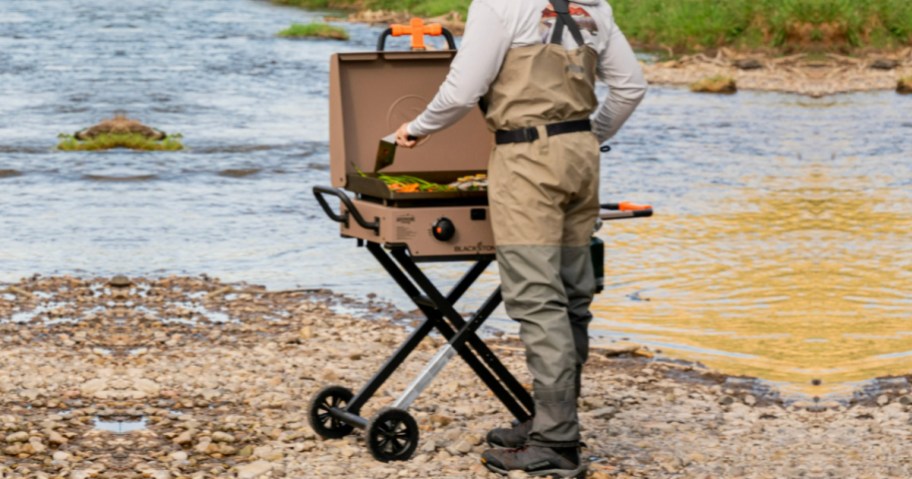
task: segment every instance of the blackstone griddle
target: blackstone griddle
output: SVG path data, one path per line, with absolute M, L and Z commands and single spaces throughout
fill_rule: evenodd
M 308 420 L 316 433 L 325 438 L 340 438 L 352 433 L 355 427 L 365 429 L 370 453 L 381 462 L 410 459 L 418 444 L 419 426 L 407 410 L 454 355 L 459 355 L 519 422 L 534 416 L 534 404 L 530 394 L 510 373 L 475 332 L 503 301 L 498 286 L 474 313 L 464 316 L 454 306 L 496 258 L 486 191 L 462 191 L 399 193 L 391 191 L 374 171 L 379 140 L 423 111 L 445 78 L 456 47 L 448 35 L 449 51 L 382 51 L 386 36 L 396 33 L 392 28 L 383 33 L 376 52 L 333 54 L 330 67 L 330 155 L 332 186 L 316 186 L 313 193 L 326 214 L 340 224 L 341 236 L 354 239 L 371 253 L 426 317 L 358 393 L 339 385 L 325 387 L 311 401 Z M 395 163 L 383 171 L 388 174 L 406 174 L 445 185 L 460 177 L 486 172 L 494 135 L 487 129 L 482 113 L 476 109 L 452 127 L 428 137 L 417 149 L 398 149 Z M 436 330 L 448 341 L 394 403 L 367 419 L 359 415 L 362 408 L 426 336 Z M 463 261 L 473 263 L 461 279 L 446 294 L 440 291 L 417 264 L 432 261 Z M 603 205 L 602 221 L 651 216 L 651 208 L 622 203 Z M 593 236 L 592 248 L 599 292 L 603 283 L 604 244 Z M 413 23 L 406 34 L 431 27 Z M 330 198 L 339 199 L 338 210 L 330 207 Z

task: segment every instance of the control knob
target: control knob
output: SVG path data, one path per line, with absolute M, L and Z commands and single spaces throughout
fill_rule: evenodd
M 456 230 L 455 226 L 451 220 L 445 217 L 442 217 L 435 221 L 432 227 L 432 235 L 438 240 L 444 242 L 449 241 L 455 234 Z

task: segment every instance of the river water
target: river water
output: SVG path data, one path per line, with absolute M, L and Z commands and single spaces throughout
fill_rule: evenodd
M 164 0 L 158 1 L 46 0 L 0 4 L 0 280 L 9 282 L 31 274 L 128 275 L 204 274 L 276 287 L 326 287 L 358 298 L 374 293 L 403 307 L 410 306 L 366 252 L 339 238 L 337 229 L 318 209 L 310 193 L 313 185 L 328 183 L 327 78 L 330 53 L 372 49 L 380 28 L 348 24 L 351 42 L 282 40 L 274 34 L 294 21 L 307 22 L 321 15 L 253 0 Z M 842 392 L 868 377 L 912 371 L 912 161 L 912 99 L 885 92 L 812 99 L 783 94 L 743 92 L 729 97 L 695 95 L 680 89 L 654 88 L 603 160 L 602 199 L 648 202 L 659 212 L 653 219 L 610 223 L 599 234 L 607 243 L 607 290 L 596 299 L 593 333 L 603 339 L 628 338 L 651 345 L 674 357 L 696 359 L 729 373 L 755 375 L 781 384 L 786 390 L 818 394 Z M 86 127 L 119 111 L 185 138 L 186 151 L 146 153 L 123 151 L 80 153 L 54 151 L 58 134 Z M 464 309 L 470 309 L 497 281 L 494 270 L 486 275 Z M 444 283 L 458 275 L 457 265 L 435 266 L 430 271 Z M 512 329 L 502 315 L 491 324 Z

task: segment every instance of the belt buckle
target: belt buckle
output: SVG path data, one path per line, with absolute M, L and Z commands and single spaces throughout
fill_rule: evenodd
M 524 142 L 533 142 L 539 139 L 538 131 L 536 127 L 529 127 L 522 130 L 522 134 Z

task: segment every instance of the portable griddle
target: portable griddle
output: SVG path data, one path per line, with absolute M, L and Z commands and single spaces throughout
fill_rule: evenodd
M 330 155 L 332 186 L 314 186 L 314 195 L 326 214 L 340 225 L 342 237 L 358 239 L 358 245 L 367 249 L 426 317 L 358 393 L 339 385 L 323 388 L 311 400 L 308 420 L 316 433 L 325 438 L 342 438 L 357 428 L 366 429 L 367 444 L 374 458 L 384 462 L 409 459 L 418 445 L 419 427 L 407 409 L 457 353 L 516 418 L 522 422 L 534 415 L 533 398 L 475 333 L 502 301 L 500 286 L 494 290 L 474 313 L 463 317 L 454 306 L 496 258 L 486 191 L 395 193 L 373 172 L 379 139 L 416 117 L 431 100 L 446 76 L 456 47 L 448 34 L 449 51 L 383 51 L 386 36 L 397 33 L 395 26 L 382 34 L 376 52 L 333 54 L 330 69 Z M 461 176 L 485 172 L 493 140 L 480 111 L 472 111 L 453 127 L 429 137 L 417 149 L 398 149 L 396 162 L 383 173 L 407 174 L 446 185 Z M 448 342 L 431 360 L 394 403 L 369 419 L 359 415 L 362 408 L 426 336 L 436 329 Z M 442 293 L 417 265 L 433 261 L 462 261 L 474 263 L 449 292 Z M 651 216 L 652 209 L 623 203 L 603 205 L 602 221 Z M 593 237 L 593 257 L 600 286 L 603 274 L 603 242 Z M 433 28 L 413 23 L 410 30 L 399 28 L 400 35 Z M 339 209 L 332 209 L 328 199 L 334 197 L 340 201 Z

